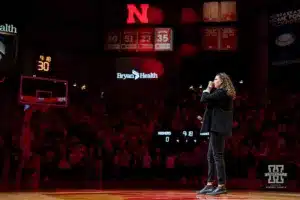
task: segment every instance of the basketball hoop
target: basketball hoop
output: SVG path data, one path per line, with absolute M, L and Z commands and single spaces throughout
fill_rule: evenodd
M 68 106 L 68 82 L 64 80 L 53 79 L 29 76 L 21 76 L 20 86 L 19 101 L 21 104 L 30 105 L 40 105 L 35 107 L 42 111 L 47 111 L 49 106 L 54 107 L 61 107 L 63 108 Z

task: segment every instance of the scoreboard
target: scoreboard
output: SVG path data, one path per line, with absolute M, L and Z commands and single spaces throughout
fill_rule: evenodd
M 174 130 L 160 131 L 156 131 L 153 136 L 153 140 L 155 144 L 155 146 L 162 148 L 163 148 L 176 151 L 186 151 L 193 150 L 200 143 L 204 141 L 207 141 L 209 137 L 209 133 L 200 133 L 199 129 L 192 130 L 194 129 L 188 129 L 190 130 L 172 131 Z
M 173 30 L 170 28 L 138 28 L 134 29 L 116 30 L 108 33 L 105 41 L 105 50 L 126 51 L 144 52 L 161 51 L 173 51 Z

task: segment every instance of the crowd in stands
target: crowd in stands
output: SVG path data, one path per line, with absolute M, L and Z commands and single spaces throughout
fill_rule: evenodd
M 190 94 L 179 100 L 173 109 L 167 109 L 163 99 L 156 99 L 149 103 L 133 103 L 117 109 L 104 100 L 91 101 L 81 105 L 73 104 L 64 109 L 53 108 L 43 109 L 32 107 L 24 113 L 23 106 L 11 105 L 11 99 L 3 99 L 1 122 L 0 152 L 2 171 L 2 185 L 24 188 L 85 187 L 105 187 L 107 182 L 141 181 L 157 183 L 167 181 L 181 185 L 193 185 L 199 187 L 204 183 L 207 172 L 207 140 L 203 139 L 189 151 L 173 152 L 155 145 L 152 139 L 155 132 L 164 126 L 171 126 L 173 130 L 179 130 L 187 127 L 201 128 L 201 122 L 197 118 L 198 113 L 203 114 L 204 108 L 197 99 L 197 95 Z M 252 184 L 259 180 L 263 180 L 266 172 L 265 163 L 272 163 L 285 164 L 285 170 L 288 174 L 288 180 L 293 183 L 295 187 L 300 186 L 300 158 L 297 154 L 300 150 L 300 101 L 299 94 L 281 95 L 270 92 L 265 101 L 259 103 L 245 93 L 240 93 L 235 102 L 235 111 L 233 137 L 226 139 L 226 165 L 228 180 L 233 185 L 241 185 L 243 179 Z M 25 142 L 24 131 L 30 132 L 30 138 Z M 25 114 L 32 111 L 31 115 Z

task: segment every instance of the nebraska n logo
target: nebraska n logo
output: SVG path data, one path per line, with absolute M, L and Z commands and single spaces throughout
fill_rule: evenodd
M 140 4 L 140 8 L 138 9 L 135 4 L 127 4 L 127 9 L 128 13 L 127 20 L 127 24 L 132 24 L 137 23 L 136 18 L 140 21 L 139 22 L 144 24 L 148 23 L 148 12 L 149 4 Z

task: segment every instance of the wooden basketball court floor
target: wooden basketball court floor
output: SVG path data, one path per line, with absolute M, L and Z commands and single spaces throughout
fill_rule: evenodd
M 58 192 L 45 193 L 41 192 L 29 193 L 30 192 L 22 193 L 0 193 L 0 200 L 155 200 L 197 200 L 293 200 L 300 199 L 300 193 L 290 193 L 268 192 L 262 192 L 258 191 L 254 192 L 244 191 L 246 192 L 238 191 L 233 191 L 225 195 L 217 196 L 196 195 L 195 191 L 175 191 L 147 190 L 115 191 L 100 191 L 94 190 L 96 191 L 80 191 Z

